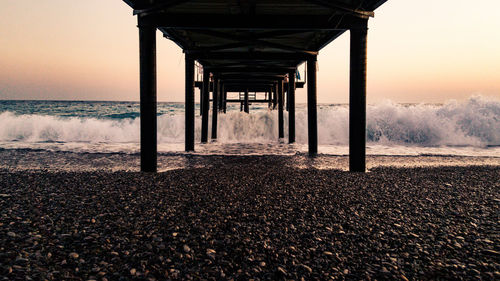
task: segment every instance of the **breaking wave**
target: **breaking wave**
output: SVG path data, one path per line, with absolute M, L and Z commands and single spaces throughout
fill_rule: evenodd
M 369 144 L 424 146 L 464 146 L 483 147 L 500 145 L 500 101 L 481 97 L 473 97 L 463 102 L 452 101 L 439 105 L 420 104 L 404 105 L 389 101 L 367 106 L 367 140 Z M 30 143 L 89 143 L 93 144 L 104 143 L 138 143 L 140 138 L 139 127 L 139 118 L 132 118 L 128 115 L 121 118 L 60 117 L 51 115 L 23 114 L 19 115 L 7 111 L 0 114 L 0 143 L 21 143 L 25 146 Z M 234 111 L 219 115 L 219 143 L 251 143 L 274 142 L 278 137 L 277 111 L 270 111 L 266 109 L 259 109 L 247 114 Z M 348 145 L 348 107 L 344 105 L 320 105 L 318 113 L 318 124 L 319 144 L 324 145 Z M 166 114 L 158 116 L 158 143 L 182 143 L 184 139 L 184 116 L 182 111 L 177 114 Z M 307 113 L 304 106 L 298 106 L 296 120 L 297 142 L 307 144 Z M 201 118 L 197 115 L 196 124 L 196 140 L 200 139 Z M 287 131 L 287 115 L 285 111 L 285 135 Z

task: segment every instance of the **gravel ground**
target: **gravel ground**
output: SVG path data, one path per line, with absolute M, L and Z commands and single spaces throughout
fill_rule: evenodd
M 500 280 L 500 170 L 498 166 L 423 168 L 379 168 L 365 174 L 348 173 L 343 171 L 293 168 L 274 157 L 241 157 L 210 168 L 188 168 L 156 174 L 145 174 L 129 172 L 14 172 L 0 169 L 0 280 L 133 280 L 195 279 L 230 280 L 393 279 L 405 280 L 426 279 L 473 279 Z

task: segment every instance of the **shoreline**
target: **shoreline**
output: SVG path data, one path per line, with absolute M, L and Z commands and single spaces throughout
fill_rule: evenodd
M 13 150 L 5 149 L 0 151 L 0 169 L 11 171 L 44 171 L 55 172 L 59 171 L 74 172 L 96 171 L 117 172 L 121 171 L 138 172 L 140 165 L 140 154 L 111 153 L 79 153 L 58 151 L 54 152 L 42 150 Z M 262 160 L 276 162 L 281 166 L 304 169 L 331 169 L 347 171 L 349 159 L 347 155 L 333 155 L 321 154 L 312 158 L 303 152 L 289 155 L 212 155 L 190 154 L 177 154 L 167 155 L 159 153 L 158 158 L 158 171 L 163 172 L 171 170 L 222 166 L 231 165 L 233 161 L 248 161 L 253 162 Z M 367 155 L 367 171 L 381 167 L 403 168 L 420 167 L 481 166 L 500 166 L 500 157 L 489 156 L 461 156 L 411 155 L 407 156 L 387 155 Z

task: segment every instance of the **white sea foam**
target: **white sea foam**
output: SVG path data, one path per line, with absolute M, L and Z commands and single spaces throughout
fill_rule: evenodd
M 479 97 L 474 97 L 462 102 L 451 101 L 441 105 L 418 104 L 414 105 L 401 105 L 389 101 L 367 106 L 367 136 L 368 146 L 381 147 L 391 155 L 391 147 L 431 148 L 447 146 L 457 147 L 483 148 L 500 145 L 500 101 Z M 105 119 L 75 117 L 64 117 L 30 114 L 19 115 L 9 112 L 2 112 L 0 116 L 0 148 L 36 148 L 56 150 L 71 150 L 91 152 L 137 152 L 140 137 L 139 128 L 139 118 Z M 270 111 L 266 109 L 259 109 L 247 114 L 234 111 L 219 115 L 218 144 L 231 143 L 275 143 L 278 137 L 277 111 Z M 327 106 L 321 105 L 318 114 L 318 126 L 319 144 L 328 147 L 339 147 L 343 151 L 348 143 L 348 106 Z M 178 115 L 166 114 L 158 117 L 158 142 L 161 150 L 168 151 L 174 149 L 182 150 L 182 144 L 184 140 L 184 115 L 181 111 Z M 304 107 L 299 107 L 296 114 L 296 131 L 298 144 L 307 144 L 307 113 Z M 200 139 L 201 118 L 197 116 L 196 123 L 196 140 Z M 285 111 L 285 136 L 287 133 L 287 115 Z

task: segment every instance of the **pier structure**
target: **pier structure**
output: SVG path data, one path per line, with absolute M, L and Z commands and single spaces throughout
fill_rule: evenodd
M 295 142 L 295 90 L 299 84 L 295 82 L 294 75 L 299 65 L 306 62 L 306 72 L 309 154 L 313 157 L 318 151 L 317 104 L 317 57 L 320 50 L 346 31 L 350 31 L 349 155 L 349 171 L 365 172 L 366 118 L 366 71 L 368 19 L 374 16 L 374 10 L 387 0 L 190 0 L 123 0 L 131 7 L 138 20 L 140 55 L 141 162 L 141 170 L 147 172 L 157 171 L 156 70 L 156 29 L 182 48 L 185 54 L 185 151 L 195 151 L 195 119 L 194 86 L 200 87 L 200 113 L 202 117 L 201 142 L 208 142 L 208 124 L 210 100 L 212 100 L 212 139 L 217 137 L 217 115 L 227 110 L 227 92 L 244 92 L 242 109 L 249 114 L 249 92 L 269 93 L 264 101 L 273 109 L 278 108 L 279 138 L 284 137 L 283 110 L 289 109 L 289 142 Z M 195 61 L 203 67 L 203 81 L 195 83 Z M 288 95 L 284 104 L 284 92 Z

